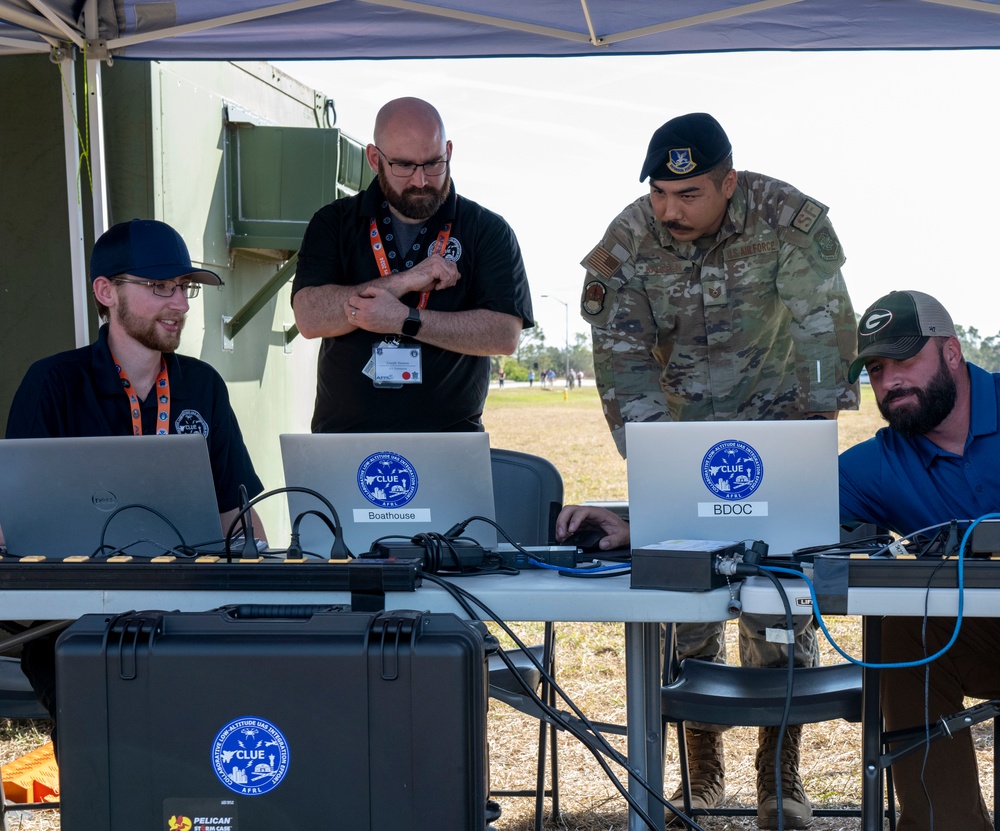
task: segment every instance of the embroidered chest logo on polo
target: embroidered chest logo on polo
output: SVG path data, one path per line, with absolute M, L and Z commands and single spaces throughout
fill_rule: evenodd
M 200 434 L 207 437 L 209 434 L 209 426 L 206 420 L 197 410 L 189 409 L 184 409 L 177 417 L 175 421 L 175 430 L 177 434 Z
M 455 236 L 450 236 L 446 244 L 443 254 L 444 259 L 454 262 L 456 262 L 462 257 L 463 249 L 461 242 Z M 430 253 L 437 253 L 436 249 L 436 244 L 432 244 Z

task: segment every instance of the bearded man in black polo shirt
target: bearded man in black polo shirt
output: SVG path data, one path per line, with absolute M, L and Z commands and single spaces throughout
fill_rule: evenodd
M 291 301 L 299 331 L 307 338 L 322 337 L 315 408 L 312 425 L 313 432 L 398 432 L 482 431 L 481 415 L 489 382 L 489 356 L 514 353 L 522 328 L 533 326 L 530 297 L 519 246 L 512 230 L 502 218 L 456 193 L 450 174 L 452 147 L 437 109 L 418 98 L 401 98 L 385 104 L 375 118 L 374 143 L 366 146 L 367 161 L 378 177 L 363 194 L 339 199 L 319 210 L 311 220 L 303 240 Z
M 183 239 L 173 228 L 159 221 L 135 219 L 113 226 L 96 241 L 91 257 L 90 270 L 95 304 L 103 323 L 94 344 L 39 360 L 30 367 L 14 397 L 8 418 L 6 439 L 187 433 L 199 432 L 206 437 L 222 526 L 228 528 L 241 506 L 239 485 L 244 485 L 251 499 L 264 489 L 254 469 L 220 374 L 208 364 L 192 357 L 176 354 L 190 300 L 198 294 L 201 284 L 222 285 L 216 273 L 194 267 Z M 25 643 L 21 664 L 41 702 L 55 718 L 54 634 Z M 250 511 L 256 539 L 266 540 L 259 516 Z M 174 482 L 183 471 L 163 471 Z
M 251 498 L 264 490 L 255 472 L 230 403 L 224 380 L 212 366 L 195 358 L 176 354 L 190 300 L 198 294 L 201 284 L 222 285 L 216 273 L 194 267 L 183 239 L 172 227 L 159 221 L 134 219 L 111 227 L 95 243 L 90 264 L 93 295 L 102 324 L 96 341 L 87 347 L 47 357 L 30 366 L 14 397 L 8 417 L 6 438 L 28 438 L 186 433 L 198 432 L 206 437 L 223 528 L 227 528 L 240 507 L 239 485 L 244 485 Z M 257 539 L 265 538 L 259 519 L 253 517 Z

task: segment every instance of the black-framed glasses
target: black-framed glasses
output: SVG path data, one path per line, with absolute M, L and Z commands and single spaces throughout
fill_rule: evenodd
M 196 282 L 189 282 L 181 283 L 174 281 L 155 281 L 116 277 L 113 282 L 122 283 L 127 283 L 149 287 L 154 295 L 167 298 L 172 297 L 176 289 L 180 289 L 185 298 L 190 299 L 197 297 L 200 292 L 201 284 Z
M 409 162 L 399 162 L 390 160 L 388 156 L 375 145 L 373 145 L 377 151 L 385 160 L 388 164 L 393 175 L 403 178 L 412 176 L 418 168 L 422 168 L 425 176 L 434 177 L 442 175 L 447 168 L 449 162 L 448 159 L 440 159 L 426 162 L 421 164 Z

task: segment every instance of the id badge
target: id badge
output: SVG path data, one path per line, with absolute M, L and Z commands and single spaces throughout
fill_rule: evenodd
M 378 386 L 400 386 L 404 384 L 422 383 L 421 360 L 421 345 L 417 343 L 401 344 L 384 341 L 373 347 L 372 359 L 370 363 L 373 373 L 373 381 Z

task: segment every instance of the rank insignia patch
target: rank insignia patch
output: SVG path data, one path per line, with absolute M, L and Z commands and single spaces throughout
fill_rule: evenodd
M 725 305 L 728 301 L 726 289 L 726 284 L 724 280 L 718 280 L 714 281 L 703 281 L 704 304 L 707 306 L 718 306 Z

